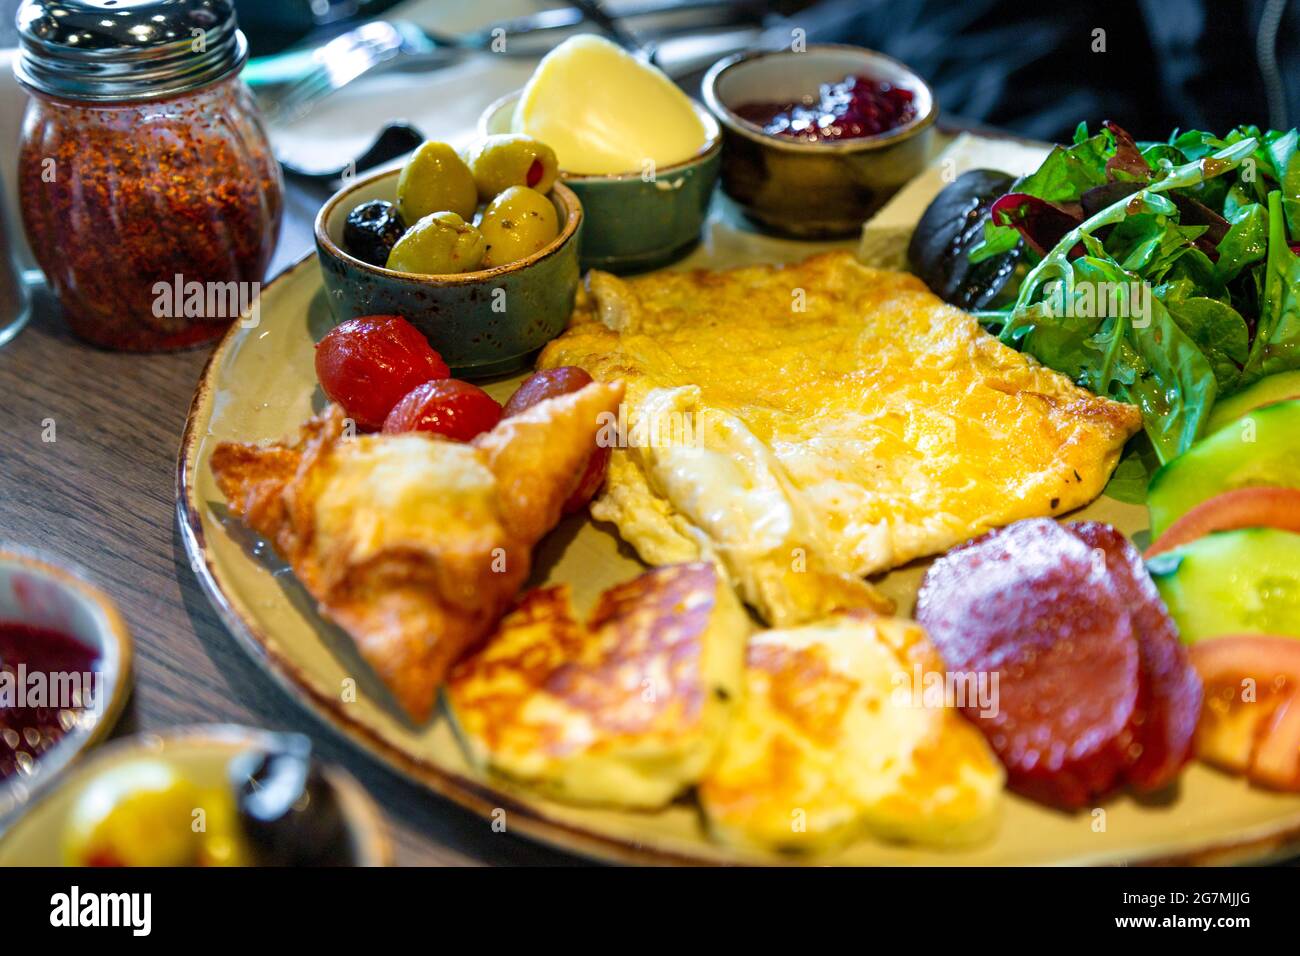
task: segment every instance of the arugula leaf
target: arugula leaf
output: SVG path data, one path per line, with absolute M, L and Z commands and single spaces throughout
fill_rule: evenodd
M 1258 141 L 1246 138 L 1177 167 L 1161 167 L 1161 175 L 1148 186 L 1105 207 L 1066 234 L 1023 279 L 1015 304 L 1000 314 L 1002 341 L 1018 343 L 1021 348 L 1099 394 L 1116 397 L 1139 406 L 1151 445 L 1162 463 L 1183 452 L 1196 440 L 1219 393 L 1219 375 L 1232 381 L 1237 375 L 1236 359 L 1243 357 L 1239 332 L 1244 321 L 1228 304 L 1214 301 L 1227 292 L 1210 259 L 1190 242 L 1200 234 L 1177 225 L 1178 206 L 1162 193 L 1185 189 L 1234 170 L 1257 149 Z M 1184 329 L 1137 269 L 1151 270 L 1156 261 L 1179 293 Z M 1127 251 L 1124 264 L 1116 261 L 1106 243 Z M 1088 253 L 1070 262 L 1069 253 L 1081 244 Z M 1219 360 L 1217 370 L 1198 340 Z M 1189 290 L 1210 291 L 1212 295 L 1188 296 Z M 1178 148 L 1198 150 L 1196 142 Z
M 1239 378 L 1249 353 L 1249 329 L 1244 319 L 1233 307 L 1218 300 L 1199 296 L 1183 298 L 1167 299 L 1163 302 L 1176 323 L 1200 349 L 1212 368 L 1220 394 L 1230 391 Z
M 1076 133 L 1076 144 L 1070 147 L 1055 146 L 1038 170 L 1014 184 L 1009 192 L 1024 193 L 1049 202 L 1076 202 L 1087 190 L 1107 182 L 1105 171 L 1106 163 L 1114 153 L 1115 143 L 1113 135 L 1107 130 L 1080 140 L 1080 131 L 1086 134 L 1086 124 L 1081 124 Z M 973 263 L 1011 251 L 1021 239 L 1015 228 L 997 225 L 990 221 L 986 223 L 983 241 L 971 249 L 969 257 Z
M 1268 221 L 1265 207 L 1253 202 L 1240 206 L 1229 218 L 1231 226 L 1217 247 L 1219 258 L 1214 267 L 1219 279 L 1226 283 L 1237 277 L 1243 269 L 1263 259 L 1268 249 Z
M 1141 505 L 1146 502 L 1150 480 L 1160 466 L 1160 462 L 1145 434 L 1139 434 L 1130 441 L 1120 461 L 1113 472 L 1104 490 L 1104 494 L 1122 502 Z
M 1293 129 L 1283 133 L 1270 132 L 1265 138 L 1267 153 L 1272 165 L 1271 174 L 1278 184 L 1282 194 L 1282 203 L 1290 238 L 1300 238 L 1300 152 L 1297 147 L 1300 142 L 1300 131 Z
M 1268 374 L 1300 367 L 1300 259 L 1289 247 L 1283 212 L 1283 197 L 1278 190 L 1268 195 L 1269 230 L 1268 253 L 1264 272 L 1261 302 L 1256 334 L 1241 381 L 1243 386 Z

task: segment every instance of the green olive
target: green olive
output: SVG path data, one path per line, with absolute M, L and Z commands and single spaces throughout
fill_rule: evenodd
M 486 245 L 483 261 L 484 268 L 499 266 L 525 258 L 547 246 L 559 234 L 556 210 L 549 199 L 537 191 L 521 186 L 512 186 L 501 193 L 488 205 L 481 216 L 479 227 Z
M 501 134 L 488 137 L 468 154 L 468 161 L 482 201 L 488 202 L 511 186 L 525 186 L 544 194 L 550 191 L 558 175 L 556 153 L 547 145 L 530 137 L 516 134 Z
M 454 212 L 440 211 L 425 216 L 408 229 L 391 249 L 385 266 L 389 269 L 411 274 L 436 275 L 456 274 L 477 269 L 484 258 L 485 242 L 481 231 Z
M 405 222 L 412 223 L 434 212 L 451 211 L 465 219 L 471 218 L 477 206 L 477 188 L 472 174 L 461 156 L 447 143 L 426 141 L 410 156 L 399 176 L 397 186 L 397 204 L 399 213 Z

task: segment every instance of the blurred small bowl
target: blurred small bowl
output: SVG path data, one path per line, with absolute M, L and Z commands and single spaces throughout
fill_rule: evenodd
M 583 221 L 583 209 L 574 193 L 558 182 L 549 196 L 558 213 L 559 235 L 548 246 L 524 259 L 494 268 L 451 275 L 415 275 L 373 266 L 344 252 L 342 238 L 347 215 L 358 205 L 375 199 L 395 201 L 398 168 L 366 177 L 340 190 L 323 205 L 315 219 L 315 241 L 330 309 L 338 322 L 366 315 L 400 315 L 419 328 L 458 377 L 486 377 L 512 372 L 528 365 L 533 354 L 566 328 L 579 284 L 578 237 Z
M 834 44 L 813 44 L 802 53 L 789 50 L 743 52 L 720 60 L 706 73 L 702 88 L 705 102 L 723 127 L 722 188 L 754 222 L 778 234 L 806 239 L 832 238 L 856 234 L 863 222 L 926 166 L 938 107 L 930 88 L 912 69 L 887 56 L 864 48 Z M 912 90 L 918 114 L 910 122 L 880 135 L 827 142 L 805 142 L 770 134 L 736 114 L 733 108 L 754 102 L 795 102 L 805 95 L 816 94 L 821 84 L 838 82 L 850 75 L 865 75 Z
M 77 767 L 0 841 L 0 867 L 67 865 L 63 855 L 64 837 L 79 797 L 99 776 L 115 767 L 140 759 L 157 758 L 173 766 L 183 777 L 203 789 L 228 787 L 228 767 L 234 758 L 250 750 L 273 751 L 283 735 L 256 728 L 221 724 L 188 726 L 160 734 L 144 734 L 114 740 Z M 379 808 L 353 776 L 339 766 L 322 764 L 322 772 L 337 797 L 347 833 L 349 855 L 356 867 L 384 867 L 392 864 L 392 849 Z
M 72 728 L 34 762 L 31 775 L 16 773 L 0 781 L 0 833 L 21 814 L 29 803 L 55 781 L 64 769 L 84 751 L 103 739 L 119 718 L 130 691 L 132 641 L 118 610 L 108 597 L 77 574 L 33 552 L 0 546 L 0 623 L 15 623 L 59 632 L 77 640 L 97 656 L 98 697 L 94 702 L 94 711 L 83 711 Z
M 580 246 L 582 271 L 594 268 L 617 273 L 637 272 L 660 267 L 684 257 L 698 242 L 719 173 L 723 137 L 716 121 L 701 104 L 691 101 L 710 137 L 694 157 L 656 170 L 653 180 L 644 179 L 640 171 L 606 175 L 561 172 L 561 180 L 577 194 L 582 203 L 586 219 Z M 522 91 L 515 91 L 493 102 L 480 117 L 478 131 L 481 136 L 511 132 L 512 116 Z

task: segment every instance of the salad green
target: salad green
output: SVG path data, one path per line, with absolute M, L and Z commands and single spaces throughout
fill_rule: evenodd
M 1139 499 L 1150 469 L 1183 453 L 1202 434 L 1216 401 L 1271 373 L 1300 367 L 1300 220 L 1300 134 L 1240 127 L 1220 138 L 1199 130 L 1177 133 L 1164 143 L 1138 143 L 1111 123 L 1092 135 L 1082 123 L 1069 147 L 1056 147 L 1036 172 L 1017 181 L 989 207 L 981 235 L 949 254 L 964 255 L 974 264 L 1018 255 L 1015 268 L 981 270 L 1007 284 L 983 297 L 990 304 L 975 313 L 992 333 L 1095 392 L 1137 405 L 1143 413 L 1145 441 L 1136 443 L 1115 475 L 1112 492 Z

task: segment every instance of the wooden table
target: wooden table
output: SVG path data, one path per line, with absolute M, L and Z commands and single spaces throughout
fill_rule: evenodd
M 178 443 L 191 397 L 210 348 L 169 354 L 135 355 L 103 351 L 79 342 L 65 329 L 52 298 L 39 292 L 30 325 L 0 351 L 0 541 L 38 548 L 54 558 L 77 564 L 119 604 L 137 644 L 134 696 L 115 735 L 223 721 L 310 734 L 323 758 L 343 764 L 360 779 L 388 816 L 398 864 L 567 864 L 576 860 L 509 834 L 494 833 L 487 822 L 410 783 L 342 741 L 287 696 L 237 644 L 208 603 L 190 567 L 175 517 L 174 480 Z M 286 222 L 271 274 L 311 249 L 310 221 L 325 194 L 290 184 Z M 54 442 L 43 441 L 47 421 L 54 420 Z

